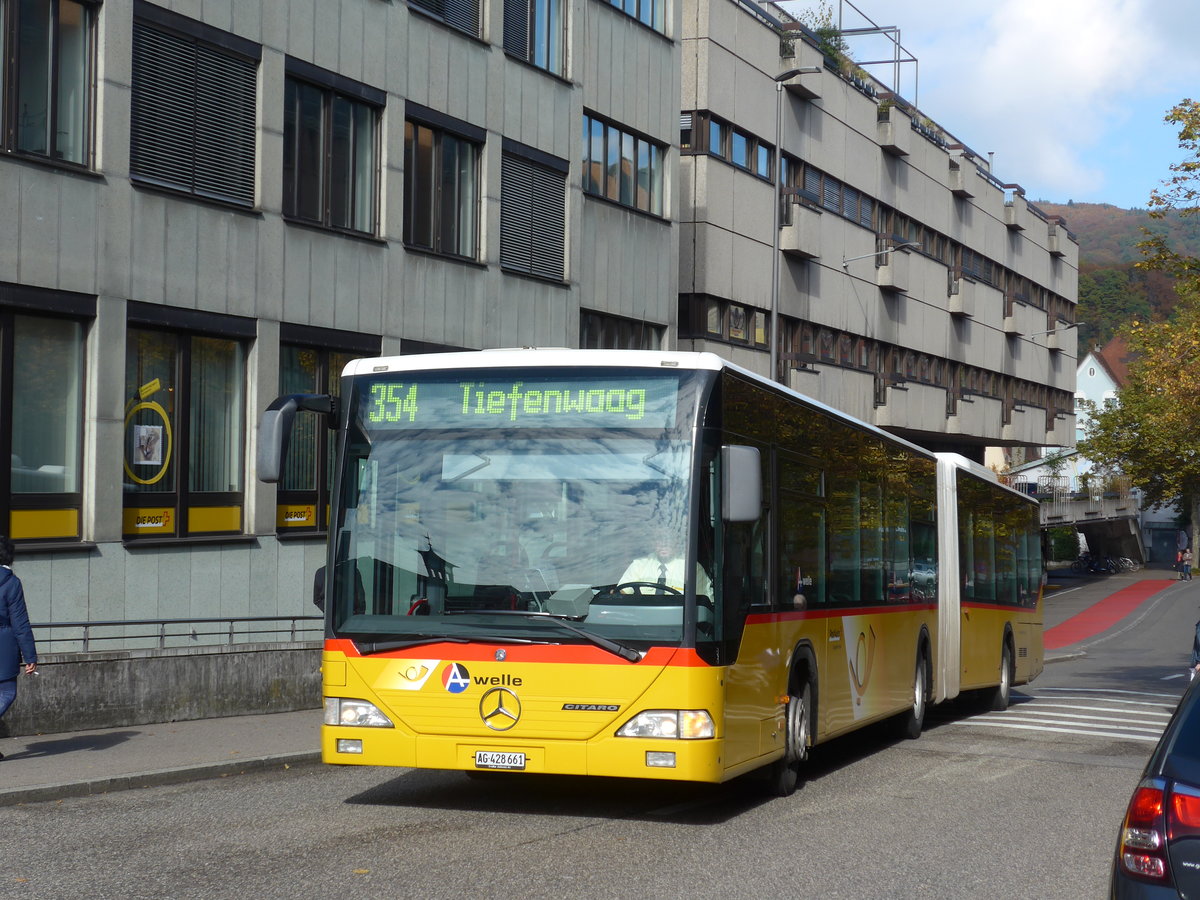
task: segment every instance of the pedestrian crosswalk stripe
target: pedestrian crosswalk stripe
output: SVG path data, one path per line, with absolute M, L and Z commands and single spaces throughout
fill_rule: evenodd
M 1061 728 L 1036 725 L 1024 725 L 1013 722 L 965 720 L 954 723 L 963 725 L 976 724 L 981 726 L 990 727 L 1083 735 L 1089 736 L 1117 738 L 1126 740 L 1156 743 L 1159 738 L 1158 734 L 1147 736 L 1096 731 L 1083 731 L 1078 728 Z

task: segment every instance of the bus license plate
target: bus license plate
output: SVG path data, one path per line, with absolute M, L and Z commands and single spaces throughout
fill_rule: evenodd
M 477 768 L 519 770 L 526 769 L 526 753 L 520 752 L 476 751 L 475 756 L 475 764 Z

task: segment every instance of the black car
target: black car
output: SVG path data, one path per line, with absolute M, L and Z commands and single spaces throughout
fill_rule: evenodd
M 1154 750 L 1131 800 L 1118 838 L 1111 876 L 1111 898 L 1200 898 L 1200 676 L 1190 684 Z

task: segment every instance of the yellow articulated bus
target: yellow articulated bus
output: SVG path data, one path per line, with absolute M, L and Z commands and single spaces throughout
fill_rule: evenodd
M 1041 561 L 1036 505 L 964 459 L 930 453 L 705 353 L 523 349 L 357 360 L 346 366 L 337 400 L 326 395 L 281 396 L 264 415 L 260 431 L 259 478 L 278 480 L 294 415 L 308 409 L 334 417 L 339 437 L 325 585 L 323 758 L 327 763 L 722 782 L 761 768 L 777 793 L 791 793 L 810 747 L 868 724 L 893 717 L 904 735 L 919 737 L 927 705 L 975 690 L 1006 706 L 1010 688 L 1041 672 Z

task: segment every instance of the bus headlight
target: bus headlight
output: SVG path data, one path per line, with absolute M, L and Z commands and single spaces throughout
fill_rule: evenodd
M 333 725 L 368 727 L 394 727 L 393 722 L 374 705 L 364 700 L 334 697 L 326 697 L 324 703 L 324 725 Z
M 645 737 L 665 739 L 712 739 L 716 733 L 712 718 L 706 710 L 647 710 L 636 715 L 626 723 L 616 732 L 617 736 L 626 737 Z

